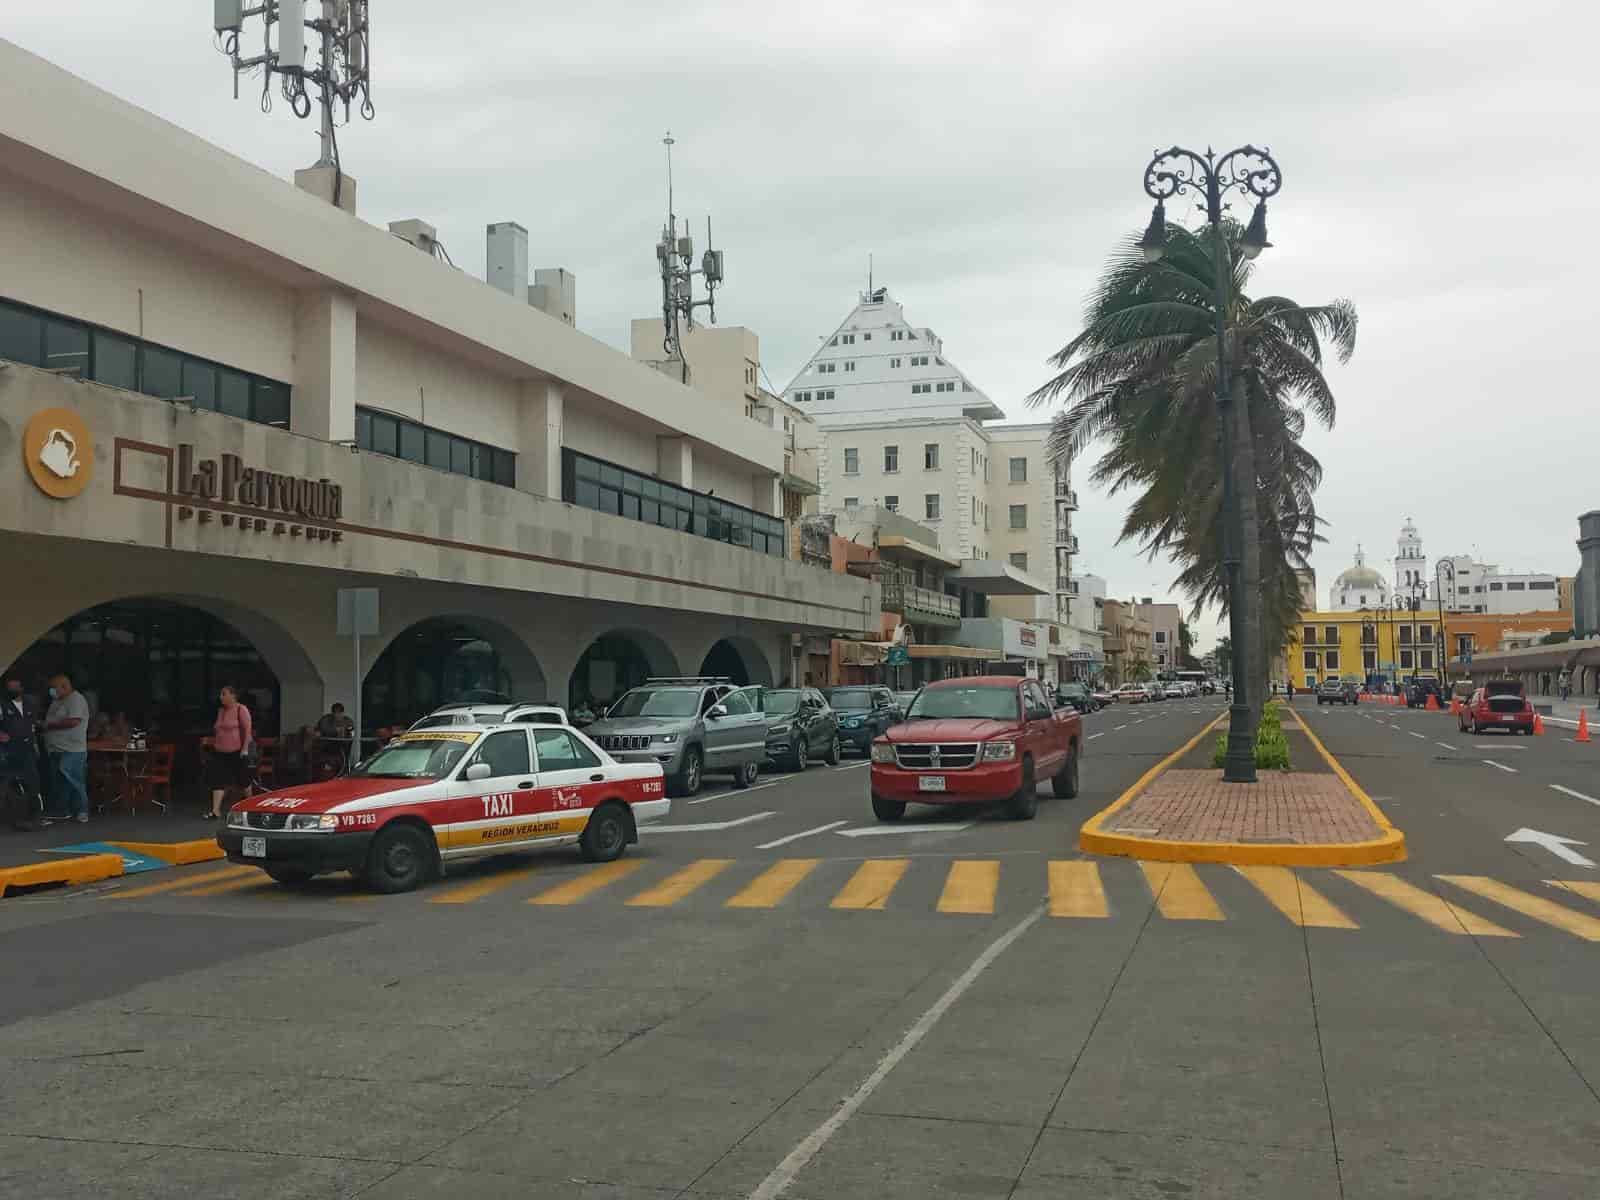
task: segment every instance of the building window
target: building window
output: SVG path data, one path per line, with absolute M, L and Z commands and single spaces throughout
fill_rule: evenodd
M 378 454 L 426 464 L 438 469 L 506 486 L 515 486 L 515 453 L 490 446 L 421 425 L 415 422 L 373 409 L 356 407 L 356 445 L 361 449 Z
M 1528 581 L 1528 590 L 1555 590 L 1555 581 Z
M 1303 652 L 1303 664 L 1306 670 L 1316 670 L 1318 666 L 1318 657 L 1317 652 L 1308 650 Z
M 825 391 L 818 391 L 815 398 L 820 401 L 830 401 L 834 399 L 836 394 L 832 388 Z
M 1526 586 L 1524 582 L 1506 582 L 1506 591 L 1522 591 L 1526 590 Z
M 1420 669 L 1433 669 L 1433 651 L 1430 649 L 1422 649 L 1418 651 L 1419 665 Z
M 859 507 L 859 498 L 855 497 L 846 497 L 844 501 L 844 507 L 846 511 L 853 511 Z
M 891 341 L 899 341 L 904 340 L 904 331 L 900 330 L 892 330 L 890 333 L 890 337 Z
M 1009 477 L 1011 483 L 1021 483 L 1027 481 L 1027 459 L 1023 457 L 1011 457 L 1009 461 Z
M 862 338 L 863 342 L 872 340 L 872 335 L 870 332 L 862 333 Z
M 1488 586 L 1490 592 L 1498 592 L 1503 590 L 1503 585 L 1499 582 L 1491 582 Z
M 924 355 L 910 357 L 910 365 L 914 367 L 919 366 L 927 366 L 929 361 L 928 356 Z
M 1027 506 L 1023 504 L 1014 504 L 1009 506 L 1009 528 L 1013 530 L 1027 529 Z
M 844 369 L 846 373 L 850 373 L 856 371 L 856 364 L 855 360 L 847 360 L 844 364 Z
M 1339 670 L 1339 652 L 1336 650 L 1327 650 L 1325 656 L 1327 670 L 1331 672 Z
M 1166 631 L 1162 630 L 1154 631 L 1154 640 L 1157 645 L 1164 645 L 1166 642 Z
M 925 495 L 925 518 L 929 520 L 939 520 L 941 515 L 941 496 L 937 493 L 930 493 Z
M 939 382 L 935 384 L 935 391 L 940 393 L 947 392 L 952 392 L 956 389 L 953 381 Z
M 1315 626 L 1308 625 L 1303 627 L 1303 635 L 1302 640 L 1305 645 L 1315 645 L 1317 641 L 1317 631 Z
M 835 373 L 837 368 L 837 364 L 833 362 L 822 362 L 817 365 L 818 373 L 826 374 L 829 373 Z
M 854 334 L 844 334 L 840 339 L 841 344 L 848 345 L 854 344 L 856 339 Z
M 1412 644 L 1413 638 L 1413 629 L 1411 625 L 1407 624 L 1399 626 L 1399 644 L 1408 646 Z
M 1363 650 L 1363 667 L 1366 672 L 1373 672 L 1376 668 L 1376 654 L 1375 650 Z
M 1019 570 L 1026 571 L 1028 567 L 1028 557 L 1026 552 L 1012 552 L 1009 556 L 1009 561 L 1011 566 Z
M 894 445 L 884 446 L 883 457 L 883 469 L 885 473 L 898 473 L 898 446 Z
M 849 475 L 859 475 L 859 448 L 849 447 L 844 449 L 844 474 Z
M 940 448 L 938 443 L 926 443 L 924 449 L 924 470 L 938 470 L 940 465 Z
M 1333 625 L 1324 626 L 1324 644 L 1329 645 L 1337 645 L 1339 641 L 1338 627 Z
M 1433 633 L 1431 624 L 1422 624 L 1417 627 L 1416 641 L 1421 644 L 1431 644 L 1433 641 Z
M 685 532 L 780 557 L 787 553 L 784 520 L 699 492 L 564 448 L 563 453 L 563 500 L 601 512 Z
M 972 515 L 971 519 L 974 526 L 978 525 L 979 519 L 979 500 L 974 496 L 971 500 L 972 511 Z
M 891 369 L 896 369 L 902 367 L 902 359 L 899 357 L 891 357 L 889 361 L 889 365 Z
M 913 395 L 926 394 L 931 392 L 931 385 L 926 383 L 914 383 L 911 387 L 911 391 Z
M 884 507 L 891 512 L 899 512 L 899 500 L 898 495 L 885 495 L 883 499 Z
M 1401 669 L 1406 670 L 1413 669 L 1413 653 L 1411 649 L 1406 648 L 1402 648 L 1399 653 L 1399 664 Z

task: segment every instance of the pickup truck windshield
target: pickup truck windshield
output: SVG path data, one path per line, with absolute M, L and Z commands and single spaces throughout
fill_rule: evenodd
M 978 719 L 1019 720 L 1018 693 L 1014 688 L 989 686 L 926 688 L 918 694 L 907 715 L 907 720 L 930 719 Z
M 683 717 L 697 715 L 701 693 L 696 688 L 667 688 L 663 689 L 637 689 L 626 694 L 606 713 L 609 719 L 639 717 Z

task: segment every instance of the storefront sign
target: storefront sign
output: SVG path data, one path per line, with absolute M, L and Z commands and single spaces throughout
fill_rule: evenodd
M 64 408 L 50 408 L 35 413 L 26 426 L 23 439 L 23 451 L 26 468 L 35 484 L 43 493 L 56 499 L 69 499 L 79 495 L 87 486 L 93 474 L 93 447 L 87 426 L 75 411 Z
M 179 519 L 197 519 L 202 525 L 217 517 L 224 526 L 238 525 L 240 529 L 324 541 L 342 541 L 342 531 L 319 524 L 342 519 L 342 487 L 325 478 L 315 480 L 248 467 L 239 456 L 225 453 L 218 459 L 196 459 L 193 445 L 181 442 L 177 448 L 176 492 L 195 503 L 178 507 Z M 261 517 L 224 511 L 216 514 L 205 502 L 263 511 Z

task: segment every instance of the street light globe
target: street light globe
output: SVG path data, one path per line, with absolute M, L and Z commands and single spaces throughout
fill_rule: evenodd
M 1153 208 L 1151 219 L 1138 245 L 1140 251 L 1147 263 L 1158 262 L 1164 255 L 1166 247 L 1166 238 L 1164 204 L 1159 200 Z
M 1265 220 L 1266 208 L 1266 200 L 1261 200 L 1256 207 L 1249 224 L 1240 240 L 1241 255 L 1248 260 L 1253 260 L 1258 257 L 1262 250 L 1272 245 L 1268 240 Z

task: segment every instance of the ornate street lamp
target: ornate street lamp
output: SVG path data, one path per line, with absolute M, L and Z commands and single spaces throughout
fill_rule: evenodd
M 1452 594 L 1454 596 L 1456 585 L 1456 573 L 1453 562 L 1447 559 L 1441 559 L 1436 566 L 1435 577 L 1439 624 L 1438 638 L 1440 650 L 1439 667 L 1442 685 L 1448 686 L 1449 680 L 1447 667 L 1448 657 L 1448 647 L 1444 603 L 1443 605 L 1444 590 L 1440 575 L 1441 571 L 1448 573 Z
M 1242 255 L 1253 260 L 1268 245 L 1265 220 L 1266 200 L 1280 191 L 1282 179 L 1278 165 L 1266 150 L 1246 145 L 1218 157 L 1208 148 L 1204 156 L 1178 146 L 1156 153 L 1144 172 L 1144 190 L 1156 203 L 1139 247 L 1147 262 L 1160 261 L 1166 246 L 1164 200 L 1187 193 L 1203 196 L 1213 241 L 1215 286 L 1216 398 L 1222 435 L 1223 499 L 1223 563 L 1227 584 L 1231 642 L 1234 656 L 1234 686 L 1223 778 L 1232 782 L 1255 782 L 1254 741 L 1247 690 L 1250 685 L 1249 657 L 1261 650 L 1248 644 L 1242 614 L 1242 518 L 1227 419 L 1231 403 L 1226 345 L 1226 317 L 1230 269 L 1222 235 L 1223 199 L 1232 190 L 1257 199 L 1255 211 L 1239 242 Z

